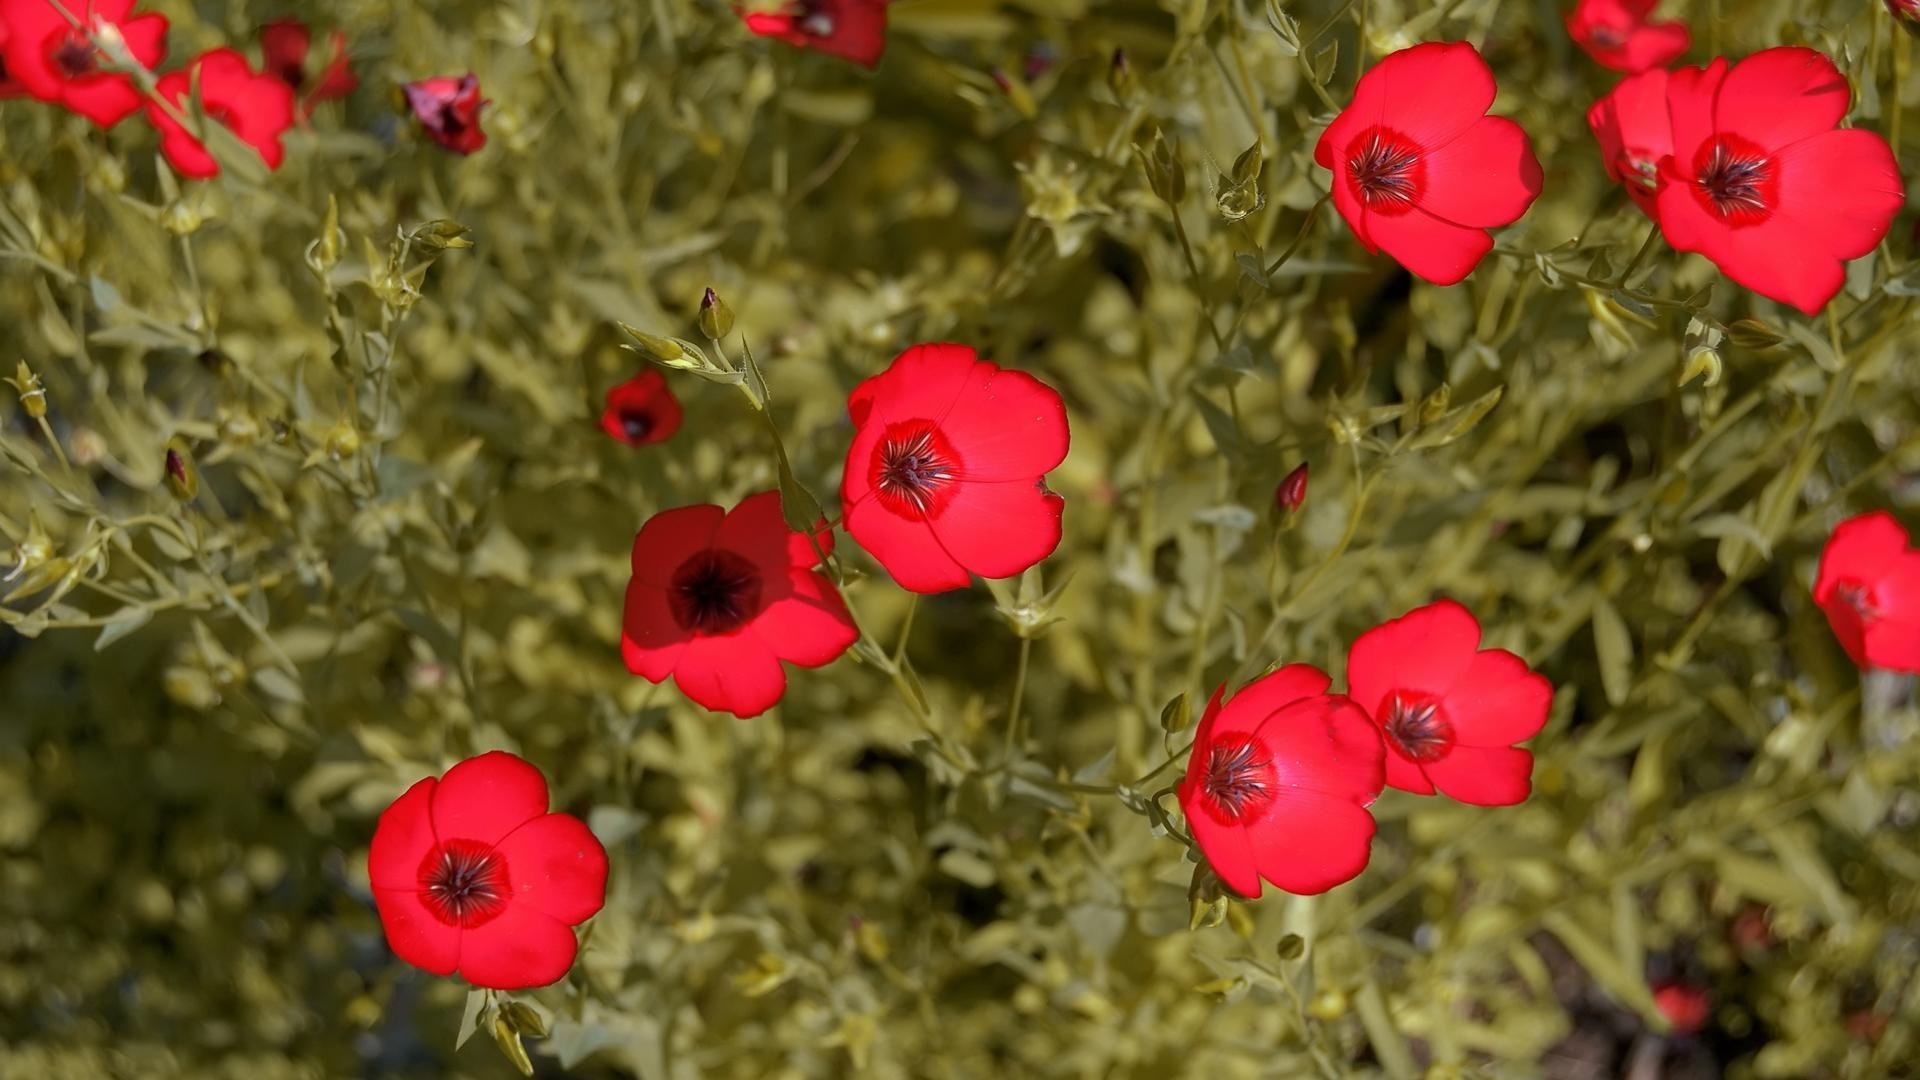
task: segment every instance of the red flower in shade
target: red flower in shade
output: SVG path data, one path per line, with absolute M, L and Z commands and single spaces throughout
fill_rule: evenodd
M 1444 599 L 1372 628 L 1352 643 L 1348 664 L 1349 696 L 1380 725 L 1386 748 L 1386 784 L 1416 794 L 1443 793 L 1463 803 L 1493 807 L 1518 803 L 1529 796 L 1532 753 L 1511 744 L 1533 737 L 1545 723 L 1552 698 L 1552 686 L 1514 654 L 1500 649 L 1478 650 L 1482 630 L 1473 616 L 1460 604 Z
M 1836 638 L 1859 667 L 1920 673 L 1920 552 L 1911 548 L 1908 534 L 1890 513 L 1878 511 L 1851 518 L 1835 528 L 1822 554 L 1812 597 L 1826 614 Z
M 1668 92 L 1674 154 L 1662 165 L 1666 182 L 1658 197 L 1658 221 L 1669 244 L 1677 250 L 1704 254 L 1734 281 L 1812 316 L 1843 286 L 1845 261 L 1873 251 L 1906 197 L 1894 157 L 1884 138 L 1863 129 L 1834 130 L 1850 105 L 1850 84 L 1827 57 L 1807 48 L 1766 49 L 1731 67 L 1720 57 L 1705 68 L 1681 68 L 1671 73 Z
M 1043 475 L 1063 461 L 1070 437 L 1060 394 L 1035 378 L 979 359 L 971 347 L 953 344 L 925 344 L 907 349 L 883 372 L 862 382 L 849 397 L 849 408 L 855 431 L 843 475 L 842 493 L 847 531 L 904 588 L 924 594 L 966 587 L 971 573 L 987 578 L 1013 577 L 1050 555 L 1061 541 L 1063 498 L 1045 488 Z
M 8 25 L 0 20 L 0 101 L 25 95 L 26 90 L 9 76 L 5 58 L 7 40 L 10 34 Z
M 201 100 L 206 116 L 230 129 L 242 141 L 255 149 L 270 170 L 279 168 L 285 156 L 280 136 L 293 124 L 293 92 L 276 77 L 255 72 L 238 52 L 223 48 L 207 52 L 194 60 L 190 69 L 171 73 L 158 80 L 157 93 L 180 110 L 186 110 L 194 72 L 198 71 Z M 154 101 L 147 104 L 148 116 L 162 136 L 161 149 L 174 168 L 184 176 L 203 179 L 218 175 L 219 163 L 190 132 Z
M 1654 988 L 1652 996 L 1657 1007 L 1676 1033 L 1690 1036 L 1702 1029 L 1711 1015 L 1711 1001 L 1706 991 L 1698 987 L 1682 984 L 1670 983 Z
M 596 914 L 604 905 L 607 859 L 601 843 L 577 817 L 549 811 L 548 787 L 539 770 L 515 755 L 494 751 L 458 763 L 438 780 L 430 776 L 413 785 L 383 812 L 371 842 L 369 872 L 374 899 L 390 946 L 402 960 L 437 975 L 459 973 L 474 986 L 505 991 L 544 986 L 562 979 L 574 962 L 578 946 L 572 928 Z
M 787 680 L 781 661 L 809 668 L 826 664 L 849 648 L 859 636 L 843 600 L 817 567 L 821 556 L 805 534 L 791 531 L 783 520 L 779 493 L 768 491 L 746 498 L 729 513 L 714 505 L 685 506 L 653 515 L 638 532 L 632 556 L 633 575 L 626 596 L 622 650 L 630 671 L 657 684 L 672 674 L 682 693 L 708 709 L 752 718 L 775 705 L 784 692 Z M 831 532 L 816 535 L 821 551 L 831 548 Z
M 610 436 L 630 446 L 641 446 L 664 441 L 679 429 L 683 416 L 681 406 L 660 371 L 649 368 L 625 382 L 609 390 L 606 396 L 606 406 L 601 417 L 601 426 Z
M 1635 73 L 1666 66 L 1685 52 L 1690 44 L 1690 33 L 1682 22 L 1647 20 L 1658 0 L 1580 0 L 1565 19 L 1570 35 L 1596 62 L 1615 71 Z
M 886 0 L 788 0 L 776 10 L 763 12 L 742 12 L 742 19 L 749 30 L 756 35 L 778 39 L 796 47 L 812 49 L 872 68 L 877 65 L 886 45 Z
M 478 78 L 471 73 L 457 78 L 449 76 L 434 77 L 404 84 L 403 91 L 409 107 L 431 138 L 445 149 L 468 156 L 484 147 L 487 138 L 481 127 L 481 111 L 489 102 L 481 98 Z
M 1920 0 L 1885 0 L 1885 5 L 1897 24 L 1910 33 L 1920 36 Z
M 325 65 L 317 74 L 307 71 L 312 44 L 312 32 L 304 23 L 293 19 L 281 19 L 261 28 L 260 37 L 265 69 L 285 83 L 295 93 L 302 117 L 309 115 L 320 102 L 345 98 L 358 87 L 358 78 L 352 71 L 346 52 L 346 38 L 343 32 L 335 31 L 328 36 Z
M 1627 193 L 1647 216 L 1657 220 L 1657 195 L 1661 185 L 1660 162 L 1673 153 L 1672 129 L 1667 106 L 1668 72 L 1656 69 L 1627 77 L 1588 110 L 1587 120 L 1598 142 L 1609 177 L 1625 185 Z
M 1333 203 L 1364 246 L 1371 252 L 1385 251 L 1412 273 L 1434 284 L 1447 285 L 1461 281 L 1493 246 L 1488 228 L 1508 225 L 1521 217 L 1541 190 L 1542 172 L 1523 129 L 1508 119 L 1484 115 L 1497 93 L 1493 73 L 1472 45 L 1461 43 L 1426 43 L 1387 55 L 1360 79 L 1351 104 L 1334 119 L 1316 144 L 1315 161 L 1332 172 Z
M 118 32 L 132 58 L 151 69 L 164 57 L 168 20 L 159 14 L 131 16 L 134 0 L 66 0 L 65 9 L 81 19 L 87 29 L 76 28 L 51 0 L 0 0 L 0 24 L 7 32 L 0 36 L 0 83 L 10 79 L 23 93 L 42 101 L 60 104 L 103 128 L 111 127 L 141 107 L 141 95 L 127 75 L 106 73 L 107 60 L 90 40 L 89 33 Z
M 1382 740 L 1364 713 L 1345 697 L 1327 694 L 1328 676 L 1309 665 L 1288 665 L 1242 688 L 1222 706 L 1224 686 L 1215 692 L 1199 724 L 1178 797 L 1196 842 L 1221 881 L 1243 897 L 1259 897 L 1262 879 L 1289 893 L 1318 894 L 1356 877 L 1367 865 L 1376 822 L 1366 808 L 1383 789 Z

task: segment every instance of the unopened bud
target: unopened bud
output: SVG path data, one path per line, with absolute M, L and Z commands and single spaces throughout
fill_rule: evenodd
M 1291 514 L 1298 511 L 1303 504 L 1307 492 L 1309 476 L 1309 464 L 1303 461 L 1286 475 L 1276 489 L 1274 497 L 1276 508 L 1284 514 Z
M 1183 693 L 1173 698 L 1164 706 L 1160 716 L 1160 722 L 1163 730 L 1170 734 L 1177 733 L 1186 729 L 1191 722 L 1192 710 L 1187 695 Z
M 1290 933 L 1283 936 L 1277 944 L 1277 954 L 1281 960 L 1291 962 L 1299 959 L 1305 954 L 1305 941 L 1300 935 Z
M 165 451 L 164 462 L 164 481 L 170 493 L 180 502 L 190 502 L 197 494 L 198 476 L 184 440 L 177 437 L 170 441 Z
M 161 213 L 160 222 L 167 232 L 176 237 L 189 236 L 200 230 L 206 219 L 197 206 L 191 205 L 186 199 L 173 201 Z
M 1449 383 L 1443 383 L 1423 399 L 1419 409 L 1419 422 L 1423 425 L 1434 423 L 1446 413 L 1451 404 L 1451 388 Z
M 1679 387 L 1685 387 L 1697 378 L 1704 377 L 1703 385 L 1708 388 L 1716 386 L 1720 381 L 1723 371 L 1722 361 L 1718 352 L 1712 348 L 1701 346 L 1694 349 L 1689 353 L 1678 382 Z
M 510 1001 L 503 1006 L 504 1014 L 516 1032 L 538 1038 L 546 1038 L 549 1030 L 545 1020 L 537 1011 L 522 1002 Z
M 1137 85 L 1137 78 L 1124 48 L 1117 48 L 1113 51 L 1107 76 L 1107 83 L 1115 98 L 1123 102 L 1129 100 Z
M 1174 151 L 1162 131 L 1156 128 L 1148 142 L 1136 145 L 1136 150 L 1140 153 L 1150 186 L 1155 195 L 1170 206 L 1177 205 L 1185 194 L 1185 172 Z
M 14 378 L 5 380 L 17 393 L 22 406 L 29 417 L 37 420 L 44 417 L 47 412 L 45 387 L 39 378 L 23 361 L 18 361 Z
M 702 331 L 709 340 L 718 341 L 725 339 L 730 333 L 735 321 L 734 313 L 710 286 L 705 291 L 701 304 L 699 322 Z
M 520 1034 L 514 1027 L 506 1011 L 503 1010 L 495 1016 L 492 1026 L 492 1034 L 497 1045 L 501 1051 L 522 1075 L 529 1077 L 534 1075 L 533 1066 L 521 1041 Z

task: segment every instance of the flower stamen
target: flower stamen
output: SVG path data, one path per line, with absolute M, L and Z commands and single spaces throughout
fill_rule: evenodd
M 469 840 L 454 840 L 438 845 L 423 862 L 419 876 L 421 901 L 430 913 L 447 925 L 471 929 L 490 921 L 504 910 L 510 893 L 506 863 L 492 847 Z
M 762 581 L 758 569 L 745 558 L 725 550 L 708 549 L 686 560 L 674 574 L 668 593 L 669 609 L 683 629 L 705 634 L 723 634 L 742 626 L 759 608 Z
M 1236 819 L 1244 815 L 1255 803 L 1270 798 L 1272 791 L 1271 761 L 1267 759 L 1256 742 L 1250 739 L 1236 744 L 1221 742 L 1211 747 L 1201 784 L 1202 789 L 1225 815 Z
M 1421 186 L 1422 177 L 1420 151 L 1407 140 L 1377 127 L 1356 141 L 1348 159 L 1349 172 L 1358 197 L 1372 209 L 1392 212 L 1411 209 Z
M 1412 761 L 1423 763 L 1434 761 L 1444 756 L 1454 743 L 1453 729 L 1441 711 L 1439 701 L 1431 698 L 1420 698 L 1394 693 L 1387 699 L 1384 731 L 1389 740 L 1402 755 Z

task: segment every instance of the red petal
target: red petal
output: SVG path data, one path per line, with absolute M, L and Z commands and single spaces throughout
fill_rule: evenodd
M 1530 795 L 1532 760 L 1531 751 L 1516 748 L 1455 746 L 1442 758 L 1424 765 L 1425 772 L 1440 792 L 1460 802 L 1480 806 L 1502 806 L 1520 803 Z
M 1414 143 L 1430 151 L 1443 147 L 1485 115 L 1497 94 L 1493 73 L 1472 44 L 1429 42 L 1398 51 L 1382 59 L 1361 78 L 1349 109 L 1365 120 L 1365 127 L 1378 123 L 1409 137 Z
M 1363 805 L 1373 802 L 1384 786 L 1383 742 L 1378 727 L 1349 699 L 1333 696 L 1318 696 L 1298 701 L 1270 715 L 1257 730 L 1256 737 L 1273 757 L 1276 785 L 1281 802 L 1297 793 L 1311 793 Z
M 901 353 L 884 372 L 871 378 L 856 389 L 854 396 L 870 400 L 886 424 L 917 419 L 942 422 L 965 387 L 978 360 L 975 350 L 968 346 L 950 343 L 930 343 L 913 346 Z
M 1453 285 L 1465 278 L 1492 247 L 1492 239 L 1485 230 L 1458 225 L 1435 217 L 1418 208 L 1397 215 L 1369 214 L 1368 230 L 1378 246 L 1413 274 L 1435 285 Z
M 512 906 L 527 905 L 569 926 L 577 925 L 596 914 L 604 904 L 608 862 L 603 846 L 582 821 L 570 815 L 555 813 L 533 819 L 512 832 L 495 846 L 496 853 L 506 860 Z
M 1480 637 L 1479 623 L 1461 604 L 1443 599 L 1371 628 L 1354 641 L 1349 652 L 1347 676 L 1350 697 L 1370 716 L 1379 716 L 1382 700 L 1391 691 L 1399 689 L 1443 698 L 1473 662 Z
M 66 84 L 61 91 L 60 102 L 75 113 L 82 116 L 102 128 L 110 128 L 140 109 L 142 98 L 126 76 L 90 76 Z
M 382 813 L 371 841 L 368 866 L 370 883 L 377 889 L 399 889 L 411 891 L 418 888 L 420 867 L 438 841 L 433 828 L 430 810 L 436 779 L 429 776 L 415 783 Z
M 988 362 L 975 366 L 940 427 L 962 458 L 965 478 L 974 481 L 1031 481 L 1060 464 L 1067 454 L 1069 438 L 1066 410 L 1059 394 L 1050 387 L 1024 372 L 1004 370 Z
M 1887 618 L 1877 619 L 1866 627 L 1862 651 L 1866 661 L 1864 666 L 1893 671 L 1920 673 L 1920 618 Z
M 1405 757 L 1396 750 L 1388 747 L 1384 756 L 1384 769 L 1386 786 L 1420 795 L 1433 795 L 1435 788 L 1419 765 Z
M 1761 223 L 1732 227 L 1707 211 L 1687 182 L 1669 182 L 1658 195 L 1658 222 L 1669 244 L 1679 251 L 1698 252 L 1714 262 L 1727 277 L 1764 296 L 1794 306 L 1810 316 L 1817 313 L 1844 285 L 1844 266 L 1839 257 L 1830 254 L 1825 234 L 1787 212 L 1777 211 Z
M 1617 63 L 1607 65 L 1623 72 L 1639 72 L 1661 68 L 1682 56 L 1691 45 L 1690 33 L 1684 23 L 1674 21 L 1664 21 L 1642 25 L 1630 33 L 1624 45 L 1617 54 Z
M 750 495 L 729 512 L 714 538 L 714 545 L 740 554 L 759 567 L 763 575 L 777 582 L 792 567 L 811 567 L 819 564 L 821 558 L 805 534 L 792 531 L 784 519 L 781 496 L 776 490 Z M 817 535 L 821 551 L 831 551 L 831 530 L 823 530 Z
M 1372 235 L 1369 212 L 1354 191 L 1345 160 L 1340 158 L 1334 165 L 1331 189 L 1332 199 L 1336 209 L 1360 242 L 1370 253 L 1379 254 L 1380 248 Z
M 1780 212 L 1817 226 L 1826 243 L 1825 250 L 1842 259 L 1854 259 L 1871 253 L 1885 235 L 1905 200 L 1905 190 L 1889 144 L 1878 134 L 1862 129 L 1826 131 L 1775 152 L 1774 159 L 1779 170 Z
M 935 593 L 967 587 L 971 582 L 968 573 L 942 546 L 925 520 L 905 518 L 889 508 L 877 497 L 869 497 L 852 506 L 846 516 L 847 531 L 854 541 L 870 554 L 902 588 L 918 593 Z
M 788 571 L 789 591 L 770 602 L 753 621 L 752 629 L 780 659 L 807 668 L 823 666 L 844 653 L 859 637 L 843 599 L 820 572 L 796 568 Z
M 1458 743 L 1470 746 L 1506 746 L 1534 737 L 1545 724 L 1552 702 L 1552 686 L 1544 677 L 1531 671 L 1521 658 L 1503 649 L 1479 651 L 1445 698 L 1445 710 Z
M 564 977 L 574 962 L 579 946 L 571 927 L 528 904 L 509 903 L 499 915 L 482 925 L 464 932 L 459 967 L 460 974 L 473 986 L 499 990 L 529 989 L 549 985 Z
M 675 619 L 665 588 L 647 583 L 636 576 L 628 584 L 623 615 L 622 656 L 631 673 L 657 683 L 670 676 L 692 634 Z
M 677 685 L 688 698 L 710 710 L 730 713 L 742 719 L 756 717 L 778 703 L 786 687 L 786 673 L 770 647 L 748 629 L 729 635 L 695 637 L 678 659 L 674 674 Z
M 1724 58 L 1717 58 L 1705 67 L 1683 67 L 1670 72 L 1667 95 L 1673 163 L 1681 175 L 1690 179 L 1698 150 L 1714 133 L 1714 102 L 1727 75 L 1728 65 Z
M 1908 552 L 1910 536 L 1893 515 L 1885 511 L 1874 511 L 1850 518 L 1835 527 L 1823 550 L 1813 591 L 1816 601 L 1823 603 L 1832 598 L 1840 581 L 1844 578 L 1866 583 L 1876 582 Z
M 1325 694 L 1332 681 L 1327 674 L 1309 664 L 1291 664 L 1278 669 L 1242 687 L 1212 719 L 1204 719 L 1200 739 L 1208 739 L 1233 733 L 1254 732 L 1284 707 L 1299 701 Z
M 631 560 L 631 568 L 634 577 L 663 588 L 669 586 L 673 574 L 689 556 L 710 546 L 725 517 L 725 511 L 712 504 L 701 504 L 662 511 L 649 518 L 636 535 Z
M 1016 576 L 1051 555 L 1061 541 L 1064 500 L 1031 481 L 960 482 L 953 497 L 930 522 L 934 535 L 956 563 L 982 578 L 1006 578 Z
M 433 795 L 432 814 L 435 831 L 440 840 L 469 839 L 490 846 L 530 820 L 549 812 L 547 783 L 537 768 L 515 755 L 501 751 L 493 751 L 459 762 L 444 775 Z
M 390 949 L 405 962 L 436 975 L 445 976 L 454 972 L 461 959 L 463 940 L 461 928 L 440 921 L 421 903 L 417 884 L 404 888 L 374 887 L 373 897 Z
M 169 28 L 169 20 L 162 14 L 147 14 L 120 22 L 119 28 L 130 54 L 141 63 L 150 68 L 157 66 L 166 54 L 166 39 Z
M 1809 48 L 1778 47 L 1754 54 L 1732 67 L 1715 98 L 1714 121 L 1718 132 L 1739 134 L 1769 152 L 1782 149 L 1802 139 L 1833 129 L 1845 115 L 1851 100 L 1851 86 L 1829 58 Z
M 1460 225 L 1481 228 L 1504 226 L 1518 220 L 1541 192 L 1542 174 L 1525 132 L 1514 122 L 1501 117 L 1484 117 L 1441 149 L 1426 156 L 1427 187 L 1420 197 L 1419 207 L 1436 217 Z
M 1366 867 L 1376 826 L 1370 812 L 1348 801 L 1310 794 L 1293 794 L 1276 799 L 1267 812 L 1245 829 L 1261 875 L 1280 889 L 1298 895 L 1315 895 L 1356 878 Z
M 1247 829 L 1240 823 L 1224 823 L 1209 813 L 1192 805 L 1192 800 L 1200 797 L 1197 784 L 1182 784 L 1179 793 L 1180 801 L 1193 837 L 1216 875 L 1239 896 L 1256 899 L 1261 893 L 1259 871 Z

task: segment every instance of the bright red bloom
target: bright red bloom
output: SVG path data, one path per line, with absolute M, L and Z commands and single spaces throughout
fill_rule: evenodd
M 1315 161 L 1332 172 L 1333 203 L 1364 246 L 1371 252 L 1386 251 L 1410 272 L 1437 285 L 1452 285 L 1465 277 L 1493 246 L 1488 230 L 1520 219 L 1542 188 L 1542 172 L 1524 131 L 1511 120 L 1485 115 L 1496 94 L 1494 75 L 1474 47 L 1464 43 L 1426 43 L 1393 53 L 1368 70 L 1358 83 L 1351 104 L 1328 126 L 1316 146 Z
M 238 52 L 224 48 L 209 51 L 194 60 L 190 68 L 163 76 L 157 83 L 157 93 L 183 111 L 190 107 L 188 100 L 194 71 L 198 71 L 201 100 L 207 117 L 229 128 L 242 141 L 255 149 L 269 169 L 278 169 L 285 158 L 280 136 L 293 125 L 293 92 L 275 76 L 255 72 Z M 193 135 L 155 102 L 146 104 L 149 118 L 162 135 L 161 149 L 174 168 L 184 176 L 203 179 L 218 175 L 219 163 Z
M 403 92 L 409 107 L 430 137 L 443 148 L 462 155 L 469 155 L 483 148 L 488 139 L 481 127 L 481 111 L 489 102 L 481 98 L 478 78 L 471 73 L 457 78 L 449 76 L 434 77 L 404 84 Z
M 328 37 L 324 66 L 318 73 L 309 73 L 308 66 L 312 45 L 311 28 L 296 19 L 281 19 L 261 28 L 260 37 L 265 69 L 283 81 L 295 93 L 302 117 L 310 115 L 320 102 L 345 98 L 358 87 L 358 78 L 352 71 L 346 51 L 346 38 L 344 32 L 334 31 Z
M 1347 677 L 1350 697 L 1379 724 L 1386 746 L 1386 784 L 1415 794 L 1433 794 L 1435 789 L 1463 803 L 1486 806 L 1512 805 L 1525 800 L 1530 793 L 1532 752 L 1510 745 L 1535 736 L 1546 721 L 1552 695 L 1551 685 L 1514 654 L 1500 649 L 1479 650 L 1481 628 L 1473 615 L 1457 602 L 1443 600 L 1417 609 L 1363 633 L 1350 647 Z
M 494 751 L 456 763 L 440 780 L 429 776 L 413 785 L 384 811 L 372 839 L 368 865 L 374 899 L 390 946 L 404 961 L 439 976 L 458 972 L 473 986 L 506 991 L 544 986 L 562 979 L 576 959 L 577 942 L 572 928 L 592 917 L 603 907 L 608 863 L 602 844 L 577 817 L 550 812 L 546 780 L 534 766 L 512 754 Z
M 0 25 L 8 30 L 0 40 L 0 70 L 19 90 L 36 99 L 65 106 L 103 128 L 110 128 L 141 107 L 141 95 L 127 75 L 106 73 L 107 60 L 91 42 L 88 32 L 74 26 L 51 0 L 0 0 Z M 133 58 L 150 69 L 164 57 L 168 20 L 159 14 L 131 15 L 135 0 L 69 0 L 65 8 L 80 18 L 94 34 L 118 31 Z
M 742 12 L 742 18 L 749 31 L 760 36 L 774 38 L 796 47 L 812 49 L 872 68 L 877 65 L 886 46 L 886 0 L 786 0 L 776 11 Z
M 1383 754 L 1380 736 L 1363 712 L 1345 697 L 1327 694 L 1328 676 L 1307 664 L 1285 666 L 1243 687 L 1223 706 L 1224 685 L 1214 693 L 1199 725 L 1178 797 L 1195 841 L 1222 882 L 1242 896 L 1255 899 L 1262 891 L 1262 879 L 1287 892 L 1304 895 L 1321 893 L 1356 877 L 1367 865 L 1376 823 L 1367 808 L 1383 788 Z
M 1655 988 L 1652 996 L 1657 1007 L 1677 1034 L 1693 1035 L 1704 1027 L 1711 1014 L 1711 1001 L 1706 991 L 1698 987 L 1682 984 L 1670 983 Z
M 1812 597 L 1826 614 L 1836 637 L 1858 667 L 1920 673 L 1920 551 L 1911 548 L 1908 533 L 1890 513 L 1878 511 L 1853 517 L 1835 528 L 1822 554 Z
M 630 446 L 641 446 L 664 441 L 679 429 L 683 417 L 682 408 L 660 371 L 648 368 L 627 381 L 610 389 L 606 396 L 606 406 L 601 417 L 601 427 L 612 437 Z
M 1702 253 L 1737 283 L 1813 316 L 1843 287 L 1845 261 L 1869 254 L 1885 234 L 1906 196 L 1894 157 L 1883 137 L 1862 129 L 1834 130 L 1849 108 L 1850 84 L 1827 57 L 1808 48 L 1770 48 L 1731 66 L 1721 57 L 1705 68 L 1685 67 L 1671 73 L 1668 92 L 1674 151 L 1661 168 L 1666 182 L 1658 197 L 1658 221 L 1669 244 L 1678 251 Z
M 849 648 L 859 635 L 838 590 L 815 568 L 832 543 L 829 530 L 817 533 L 818 551 L 805 534 L 790 531 L 783 518 L 779 493 L 771 491 L 750 496 L 728 513 L 715 505 L 688 506 L 657 513 L 644 524 L 634 542 L 631 580 L 626 597 L 622 650 L 628 668 L 655 684 L 672 675 L 683 693 L 706 708 L 748 718 L 770 709 L 784 693 L 787 677 L 781 661 L 810 669 L 827 664 Z
M 1662 185 L 1660 163 L 1673 153 L 1672 127 L 1667 106 L 1668 72 L 1656 68 L 1624 79 L 1590 108 L 1586 118 L 1600 147 L 1607 175 L 1625 186 L 1627 193 L 1648 217 L 1657 220 L 1657 195 Z
M 1664 67 L 1683 54 L 1690 45 L 1690 34 L 1684 23 L 1677 21 L 1648 21 L 1658 0 L 1580 0 L 1566 18 L 1569 34 L 1595 61 L 1612 70 L 1633 73 Z

